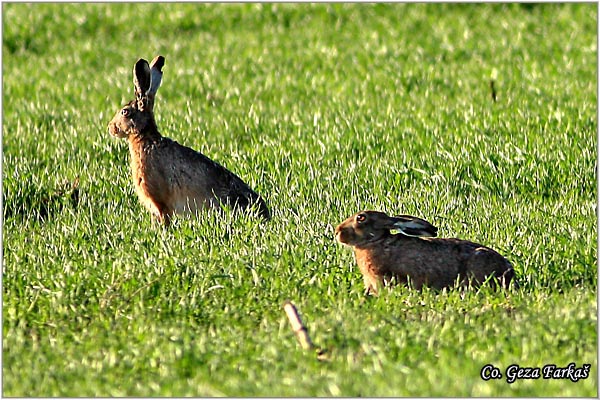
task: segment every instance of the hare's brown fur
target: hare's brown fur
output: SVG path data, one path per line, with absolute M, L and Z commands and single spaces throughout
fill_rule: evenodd
M 342 222 L 336 229 L 336 237 L 338 241 L 353 247 L 358 265 L 363 275 L 367 291 L 377 293 L 379 286 L 391 283 L 408 283 L 418 290 L 424 285 L 439 289 L 453 286 L 457 281 L 464 286 L 478 286 L 491 277 L 495 277 L 506 287 L 515 274 L 509 261 L 492 249 L 473 242 L 452 238 L 438 238 L 421 236 L 435 236 L 437 229 L 426 221 L 411 216 L 391 217 L 382 212 L 370 211 L 362 211 Z M 402 232 L 403 227 L 410 225 L 415 226 L 423 225 L 424 229 L 420 234 L 408 236 Z M 402 233 L 394 234 L 390 232 L 396 228 Z M 492 279 L 489 284 L 494 284 Z
M 260 215 L 266 219 L 270 218 L 270 213 L 262 198 L 247 186 L 239 177 L 202 154 L 161 135 L 156 126 L 153 109 L 155 95 L 160 83 L 164 58 L 158 56 L 149 67 L 145 60 L 139 60 L 134 67 L 134 80 L 136 99 L 130 102 L 120 110 L 109 124 L 110 135 L 128 139 L 133 182 L 141 203 L 160 221 L 168 224 L 174 214 L 191 213 L 204 208 L 217 208 L 225 204 L 238 208 L 245 208 L 256 203 Z

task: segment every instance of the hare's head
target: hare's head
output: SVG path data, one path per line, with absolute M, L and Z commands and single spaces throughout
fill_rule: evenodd
M 114 136 L 123 138 L 128 136 L 133 133 L 140 134 L 147 131 L 156 131 L 156 126 L 153 113 L 154 100 L 156 93 L 161 84 L 162 76 L 162 69 L 165 59 L 161 56 L 155 57 L 150 65 L 143 59 L 139 59 L 134 66 L 133 72 L 133 76 L 135 99 L 131 101 L 118 111 L 109 124 L 109 133 Z
M 391 230 L 396 230 L 404 236 L 429 237 L 437 235 L 437 228 L 428 222 L 419 218 L 406 215 L 396 216 L 392 217 L 382 212 L 374 211 L 362 211 L 347 219 L 337 226 L 335 233 L 337 241 L 352 246 L 360 246 L 375 242 L 389 235 Z

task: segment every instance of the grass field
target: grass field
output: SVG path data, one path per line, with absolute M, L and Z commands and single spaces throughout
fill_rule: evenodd
M 3 396 L 597 396 L 597 73 L 597 5 L 289 4 L 3 4 Z M 157 53 L 167 57 L 155 111 L 161 133 L 200 151 L 236 172 L 267 199 L 275 217 L 269 222 L 204 213 L 199 220 L 180 218 L 169 231 L 157 226 L 138 202 L 131 183 L 126 142 L 109 136 L 106 125 L 120 106 L 133 97 L 131 69 L 138 57 L 153 58 Z M 401 286 L 367 298 L 351 250 L 333 242 L 334 226 L 361 208 L 424 217 L 439 227 L 440 236 L 470 239 L 493 247 L 513 262 L 522 287 L 508 292 L 411 291 Z M 523 367 L 564 366 L 591 364 L 588 379 L 521 379 L 509 385 L 505 371 L 513 363 Z M 295 302 L 315 344 L 327 350 L 327 361 L 300 349 L 281 307 L 286 298 Z M 484 381 L 479 373 L 487 363 L 499 368 L 503 379 Z

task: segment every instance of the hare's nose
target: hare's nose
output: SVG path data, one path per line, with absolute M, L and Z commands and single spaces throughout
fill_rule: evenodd
M 336 228 L 335 236 L 335 240 L 339 242 L 342 242 L 341 237 L 342 233 L 341 230 L 337 230 Z

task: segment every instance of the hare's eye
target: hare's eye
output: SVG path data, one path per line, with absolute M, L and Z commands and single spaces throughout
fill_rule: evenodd
M 365 221 L 366 219 L 366 215 L 364 214 L 358 214 L 356 217 L 356 221 L 357 223 L 361 223 Z
M 127 108 L 125 108 L 121 110 L 121 115 L 125 117 L 128 117 L 130 114 L 131 113 L 129 109 Z

